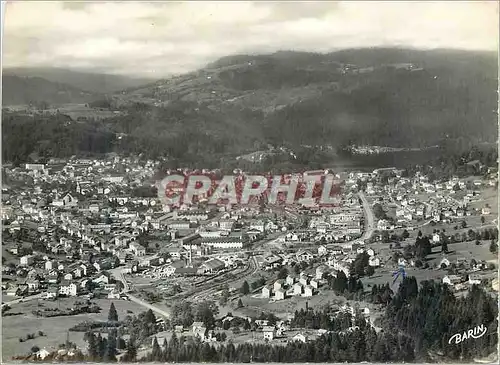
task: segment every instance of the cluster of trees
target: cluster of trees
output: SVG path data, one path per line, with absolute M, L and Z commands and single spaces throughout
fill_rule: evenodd
M 353 276 L 362 277 L 366 275 L 369 276 L 373 275 L 375 271 L 373 267 L 369 265 L 369 257 L 368 253 L 364 252 L 363 252 L 359 254 L 358 254 L 355 259 L 351 264 L 350 269 L 350 275 Z
M 392 299 L 393 295 L 393 292 L 390 287 L 388 283 L 384 284 L 386 285 L 380 285 L 374 284 L 368 298 L 372 303 L 377 304 L 382 304 L 386 305 L 390 303 Z
M 361 281 L 354 276 L 347 277 L 343 271 L 338 271 L 336 277 L 330 276 L 327 278 L 329 287 L 337 294 L 341 295 L 346 293 L 363 293 L 363 285 Z
M 456 297 L 448 286 L 438 282 L 430 281 L 423 281 L 419 287 L 414 277 L 408 277 L 403 280 L 386 311 L 387 330 L 406 333 L 414 339 L 416 352 L 425 354 L 429 351 L 439 352 L 449 359 L 466 361 L 478 357 L 486 356 L 496 351 L 498 338 L 497 329 L 498 304 L 496 299 L 475 284 L 466 296 Z M 448 344 L 448 340 L 456 333 L 461 333 L 482 324 L 488 328 L 485 336 L 469 341 L 464 341 L 460 345 Z
M 108 332 L 107 338 L 102 336 L 99 332 L 97 335 L 92 332 L 88 332 L 84 335 L 84 339 L 87 343 L 87 360 L 90 361 L 116 362 L 117 349 L 125 349 L 126 343 L 124 339 L 117 336 L 117 329 L 113 329 Z
M 420 260 L 424 260 L 426 256 L 432 253 L 432 248 L 440 245 L 442 253 L 447 253 L 449 244 L 460 242 L 474 241 L 478 245 L 480 244 L 480 240 L 491 240 L 490 247 L 490 252 L 495 253 L 497 249 L 498 232 L 497 228 L 489 228 L 479 231 L 475 231 L 469 228 L 468 232 L 459 233 L 455 233 L 448 236 L 444 229 L 440 231 L 434 230 L 433 234 L 439 234 L 440 238 L 440 242 L 434 245 L 431 241 L 431 237 L 426 235 L 424 236 L 421 231 L 419 231 L 414 245 L 406 245 L 404 249 L 403 257 L 408 258 L 416 257 Z
M 427 236 L 423 236 L 420 231 L 416 239 L 414 247 L 414 252 L 417 257 L 421 259 L 423 259 L 428 255 L 432 253 L 432 246 L 430 238 Z
M 286 279 L 286 277 L 287 277 L 289 273 L 287 268 L 286 267 L 282 267 L 279 272 L 277 278 L 280 279 Z
M 30 161 L 30 155 L 35 154 L 42 158 L 59 157 L 68 157 L 75 154 L 92 155 L 110 152 L 114 149 L 115 134 L 98 122 L 74 123 L 67 117 L 63 115 L 29 117 L 16 115 L 7 115 L 2 118 L 2 130 L 3 136 L 2 151 L 4 160 L 12 162 L 16 165 Z
M 478 230 L 474 231 L 476 230 L 469 229 L 466 236 L 463 232 L 460 238 L 462 239 L 458 240 L 457 241 L 458 236 L 457 235 L 453 235 L 453 239 L 458 242 L 462 241 L 487 240 L 494 239 L 492 240 L 497 240 L 498 238 L 498 229 L 496 228 L 486 228 L 488 229 Z
M 252 290 L 256 290 L 256 289 L 265 285 L 266 281 L 266 279 L 262 277 L 254 281 L 250 284 L 250 286 Z
M 127 333 L 132 337 L 140 344 L 141 344 L 146 340 L 152 335 L 158 332 L 161 327 L 157 322 L 154 313 L 150 310 L 146 311 L 139 314 L 139 315 L 131 317 L 132 316 L 127 316 L 124 322 L 124 326 L 127 330 Z
M 34 339 L 37 337 L 41 337 L 45 336 L 45 333 L 43 331 L 39 331 L 36 333 L 30 333 L 25 336 L 26 337 L 21 337 L 19 338 L 19 342 L 22 342 L 27 341 L 33 339 Z
M 381 204 L 379 203 L 375 203 L 372 208 L 374 216 L 379 220 L 382 219 L 386 219 L 388 218 L 386 213 Z
M 496 331 L 498 310 L 496 299 L 474 284 L 467 296 L 458 297 L 445 285 L 431 281 L 422 281 L 419 286 L 414 277 L 406 277 L 400 284 L 397 292 L 393 293 L 388 284 L 372 287 L 370 297 L 372 302 L 387 305 L 383 323 L 383 331 L 377 333 L 359 312 L 355 317 L 348 313 L 339 312 L 332 316 L 329 308 L 318 311 L 308 309 L 296 311 L 291 322 L 292 327 L 323 329 L 330 331 L 316 340 L 305 343 L 294 343 L 266 345 L 220 343 L 213 345 L 192 338 L 178 337 L 175 333 L 160 346 L 157 340 L 153 340 L 153 350 L 149 355 L 138 360 L 172 362 L 246 362 L 250 361 L 275 362 L 286 362 L 290 361 L 309 362 L 317 361 L 334 362 L 345 361 L 349 362 L 372 361 L 382 362 L 397 361 L 412 361 L 417 358 L 428 359 L 429 352 L 440 353 L 450 360 L 469 360 L 475 357 L 486 356 L 495 351 L 498 338 Z M 85 336 L 88 346 L 87 361 L 115 361 L 117 349 L 125 350 L 123 362 L 137 361 L 137 350 L 140 344 L 150 341 L 150 337 L 158 332 L 159 328 L 151 325 L 156 322 L 153 314 L 149 311 L 127 321 L 126 329 L 131 339 L 124 341 L 116 328 L 109 329 L 107 338 L 88 332 Z M 448 339 L 456 333 L 460 333 L 481 324 L 487 327 L 487 332 L 483 337 L 457 345 L 448 343 Z M 263 313 L 257 318 L 253 318 L 251 322 L 238 318 L 233 319 L 228 327 L 255 330 L 255 319 L 266 319 L 273 325 L 279 319 L 272 314 Z M 218 326 L 226 329 L 228 322 L 216 321 L 211 328 Z M 109 320 L 118 319 L 110 308 Z M 202 320 L 203 309 L 199 308 L 195 311 L 200 314 L 198 320 Z M 343 284 L 349 286 L 349 282 L 346 277 Z M 206 303 L 203 308 L 210 308 L 210 303 Z M 226 340 L 218 333 L 220 341 Z M 178 307 L 177 313 L 186 307 Z
M 174 334 L 170 341 L 164 340 L 163 347 L 153 340 L 153 350 L 150 356 L 147 356 L 139 360 L 146 361 L 173 362 L 218 362 L 222 363 L 273 362 L 350 362 L 371 361 L 378 362 L 401 361 L 414 361 L 413 341 L 404 335 L 387 333 L 378 334 L 364 322 L 360 322 L 360 326 L 340 333 L 327 333 L 316 340 L 305 343 L 297 342 L 290 342 L 286 344 L 257 344 L 245 343 L 234 345 L 233 343 L 214 345 L 207 343 L 203 343 L 197 339 L 178 337 Z M 128 359 L 124 361 L 134 361 L 136 358 Z
M 338 332 L 346 330 L 349 328 L 362 325 L 361 321 L 365 321 L 364 316 L 358 311 L 357 316 L 353 317 L 350 312 L 340 312 L 333 314 L 327 306 L 323 310 L 315 311 L 310 308 L 306 309 L 296 310 L 293 318 L 290 322 L 290 326 L 294 328 L 321 329 Z
M 197 303 L 194 306 L 191 302 L 185 301 L 174 303 L 172 310 L 172 318 L 166 322 L 168 328 L 178 325 L 182 325 L 185 327 L 189 327 L 196 321 L 203 322 L 207 329 L 212 330 L 215 325 L 215 317 L 219 314 L 219 309 L 216 303 L 212 301 L 204 301 Z
M 406 240 L 410 236 L 408 231 L 405 228 L 402 233 L 399 235 L 393 232 L 389 233 L 388 231 L 382 231 L 381 234 L 381 238 L 382 242 L 387 243 L 393 241 L 397 242 Z
M 418 171 L 426 175 L 431 182 L 437 180 L 448 179 L 454 176 L 463 177 L 472 174 L 480 174 L 486 172 L 468 164 L 469 162 L 478 161 L 480 165 L 492 167 L 497 165 L 498 153 L 496 145 L 479 145 L 468 143 L 464 146 L 461 146 L 459 141 L 455 142 L 451 141 L 442 141 L 439 153 L 435 153 L 430 156 L 427 161 L 419 164 L 413 164 L 407 167 L 407 172 L 411 177 Z

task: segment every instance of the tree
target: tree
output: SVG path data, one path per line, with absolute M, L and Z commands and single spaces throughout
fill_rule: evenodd
M 116 329 L 112 329 L 109 333 L 107 341 L 105 353 L 104 354 L 104 359 L 103 357 L 104 362 L 112 362 L 116 361 L 116 356 L 117 350 L 116 352 L 117 344 L 117 333 Z
M 119 292 L 123 291 L 124 287 L 124 284 L 120 281 L 116 281 L 115 285 L 116 290 L 120 291 Z
M 145 316 L 144 320 L 146 324 L 155 324 L 156 322 L 156 318 L 154 314 L 150 308 L 146 313 Z
M 421 259 L 425 258 L 428 255 L 432 253 L 432 245 L 428 236 L 424 236 L 426 237 L 417 237 L 416 244 L 415 242 L 416 251 L 416 255 Z
M 152 361 L 158 362 L 156 361 L 161 361 L 162 352 L 157 339 L 155 335 L 153 342 L 151 357 L 152 355 Z
M 112 302 L 109 309 L 108 316 L 108 321 L 113 322 L 117 322 L 118 320 L 118 316 L 114 303 Z
M 351 273 L 359 277 L 363 276 L 365 273 L 365 268 L 368 266 L 369 262 L 369 255 L 365 252 L 361 252 L 363 253 L 358 254 L 355 259 L 350 268 Z
M 278 275 L 278 279 L 286 279 L 286 278 L 288 275 L 288 271 L 286 267 L 282 267 L 284 268 L 281 268 Z
M 444 253 L 448 253 L 447 239 L 445 238 L 444 237 L 442 244 L 442 252 Z
M 366 275 L 371 276 L 375 273 L 375 270 L 373 266 L 367 266 L 366 269 Z
M 463 229 L 467 228 L 467 224 L 465 220 L 464 219 L 461 223 L 461 225 L 462 229 Z
M 240 298 L 237 303 L 237 308 L 242 308 L 243 306 L 243 304 L 241 298 Z
M 98 344 L 96 338 L 93 332 L 89 332 L 84 336 L 86 337 L 87 345 L 87 350 L 88 356 L 90 361 L 94 361 L 98 360 L 98 351 L 99 353 Z
M 205 301 L 197 304 L 195 311 L 195 319 L 204 323 L 207 329 L 212 329 L 215 325 L 215 317 L 218 313 L 218 306 L 212 301 Z
M 378 219 L 385 219 L 387 218 L 386 213 L 380 203 L 375 203 L 372 208 L 374 216 Z
M 176 302 L 172 309 L 172 321 L 173 325 L 182 325 L 186 327 L 191 326 L 194 320 L 193 309 L 191 303 L 186 301 Z
M 230 293 L 229 292 L 229 288 L 227 284 L 225 284 L 221 292 L 221 296 L 219 302 L 221 306 L 225 306 L 227 304 L 229 297 Z
M 498 250 L 498 246 L 496 242 L 492 240 L 491 244 L 490 245 L 489 249 L 491 253 L 496 253 Z
M 485 217 L 483 216 L 481 216 L 480 221 L 481 219 L 481 224 L 483 224 L 484 226 L 485 222 Z
M 240 291 L 243 295 L 246 295 L 250 293 L 250 290 L 248 282 L 245 280 L 243 283 L 241 288 Z
M 137 354 L 137 348 L 134 337 L 132 337 L 128 340 L 127 345 L 127 347 L 126 352 L 124 356 L 124 361 L 130 362 L 134 362 L 136 360 Z
M 101 360 L 104 358 L 106 352 L 107 344 L 107 340 L 101 336 L 101 333 L 98 333 L 97 337 L 98 351 L 98 359 Z
M 332 285 L 332 289 L 336 292 L 341 294 L 342 293 L 347 289 L 348 285 L 348 281 L 347 277 L 343 271 L 339 271 L 336 276 L 333 280 Z
M 37 346 L 35 345 L 31 347 L 31 353 L 36 353 L 40 351 L 40 348 Z

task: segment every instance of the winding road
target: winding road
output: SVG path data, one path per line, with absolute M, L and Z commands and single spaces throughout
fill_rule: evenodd
M 371 238 L 375 229 L 375 219 L 372 208 L 369 203 L 366 197 L 362 191 L 361 190 L 358 194 L 358 195 L 362 202 L 363 209 L 365 213 L 365 227 L 363 235 L 360 238 L 360 240 L 367 240 Z
M 129 285 L 125 278 L 123 274 L 123 268 L 118 268 L 110 271 L 115 278 L 123 283 L 123 288 L 121 293 L 126 295 L 131 301 L 153 311 L 155 313 L 165 318 L 170 318 L 170 314 L 164 310 L 144 301 L 129 293 L 130 289 Z

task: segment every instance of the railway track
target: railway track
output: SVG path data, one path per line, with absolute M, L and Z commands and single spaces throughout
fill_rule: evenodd
M 219 284 L 202 289 L 200 286 L 201 291 L 199 290 L 187 294 L 184 298 L 187 299 L 197 300 L 214 294 L 218 291 L 222 290 L 222 289 L 226 284 L 229 285 L 255 273 L 258 268 L 258 264 L 254 256 L 252 256 L 246 269 L 241 272 L 237 274 L 234 274 L 234 278 L 229 279 L 229 280 Z

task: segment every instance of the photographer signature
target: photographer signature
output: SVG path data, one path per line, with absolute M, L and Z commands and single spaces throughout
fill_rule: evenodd
M 482 324 L 473 328 L 463 332 L 464 333 L 458 333 L 453 335 L 449 340 L 449 344 L 453 343 L 458 344 L 468 339 L 472 338 L 476 339 L 482 337 L 487 331 L 487 327 Z

